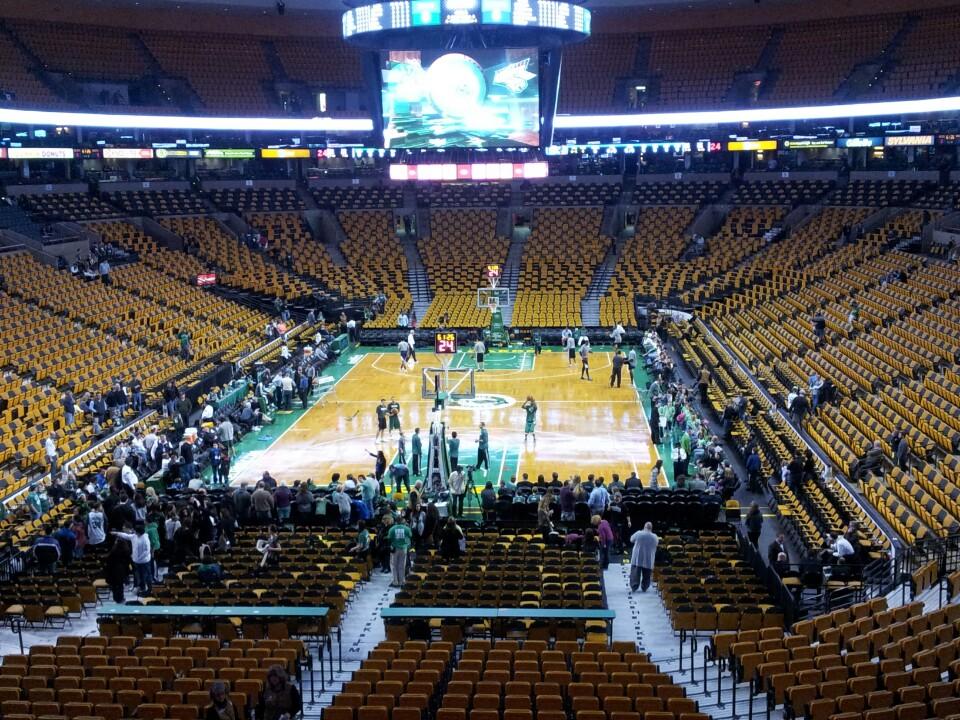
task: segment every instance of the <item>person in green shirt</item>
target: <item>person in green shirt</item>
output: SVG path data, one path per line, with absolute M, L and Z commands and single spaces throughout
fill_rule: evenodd
M 190 358 L 191 351 L 190 348 L 190 343 L 191 337 L 189 332 L 185 328 L 181 328 L 178 333 L 177 336 L 180 346 L 181 357 L 186 360 Z
M 522 406 L 526 413 L 524 436 L 525 443 L 531 434 L 533 437 L 534 443 L 536 443 L 536 435 L 535 431 L 537 411 L 538 409 L 537 404 L 532 395 L 528 395 Z
M 388 531 L 387 539 L 391 550 L 390 563 L 392 575 L 391 587 L 401 587 L 405 581 L 407 558 L 413 535 L 403 516 L 400 516 Z
M 358 524 L 358 534 L 354 545 L 348 549 L 348 553 L 356 555 L 359 559 L 366 559 L 370 549 L 370 534 L 366 527 L 365 521 L 360 520 Z
M 478 453 L 476 466 L 478 470 L 482 465 L 486 471 L 489 471 L 489 460 L 488 456 L 489 442 L 489 438 L 488 431 L 484 422 L 480 422 L 479 429 L 479 437 L 477 441 L 478 445 Z

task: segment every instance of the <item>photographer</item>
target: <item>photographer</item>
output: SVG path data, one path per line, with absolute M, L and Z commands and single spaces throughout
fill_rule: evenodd
M 448 481 L 451 497 L 451 507 L 450 514 L 454 517 L 461 517 L 463 513 L 464 499 L 466 492 L 467 480 L 463 471 L 462 467 L 458 465 L 448 477 Z M 468 468 L 468 473 L 472 475 L 472 468 Z

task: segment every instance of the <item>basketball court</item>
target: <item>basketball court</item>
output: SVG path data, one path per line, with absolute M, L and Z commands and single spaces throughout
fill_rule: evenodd
M 624 478 L 634 471 L 645 481 L 657 456 L 639 397 L 625 369 L 622 388 L 609 388 L 610 352 L 594 352 L 591 359 L 592 383 L 580 379 L 579 363 L 569 368 L 565 352 L 488 351 L 484 372 L 474 373 L 475 392 L 472 398 L 448 401 L 442 414 L 448 439 L 455 430 L 461 439 L 460 464 L 466 466 L 475 462 L 480 421 L 488 424 L 491 468 L 475 473 L 475 484 L 528 473 L 533 481 L 540 472 L 549 477 L 555 470 L 561 477 L 592 472 L 609 478 L 615 471 Z M 310 407 L 293 424 L 237 458 L 231 473 L 231 483 L 255 482 L 266 469 L 279 481 L 312 480 L 325 485 L 333 472 L 372 473 L 375 459 L 367 454 L 383 449 L 389 461 L 396 457 L 396 437 L 378 446 L 376 408 L 381 398 L 398 400 L 408 455 L 414 427 L 420 427 L 426 459 L 427 440 L 434 401 L 423 397 L 423 367 L 441 368 L 440 359 L 432 353 L 420 352 L 415 368 L 403 372 L 397 351 L 358 351 L 346 358 L 349 367 L 326 398 Z M 521 406 L 528 395 L 533 395 L 539 405 L 535 441 L 523 442 L 525 413 Z M 476 368 L 473 353 L 459 350 L 448 359 L 451 369 Z

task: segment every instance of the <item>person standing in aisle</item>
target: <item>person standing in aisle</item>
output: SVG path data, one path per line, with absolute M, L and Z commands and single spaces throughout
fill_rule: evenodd
M 378 430 L 376 437 L 376 442 L 382 442 L 384 434 L 387 428 L 387 417 L 388 411 L 386 401 L 383 397 L 376 409 L 377 425 Z
M 630 539 L 633 544 L 630 567 L 630 583 L 631 591 L 635 592 L 638 588 L 645 593 L 649 588 L 651 581 L 659 539 L 652 531 L 652 523 L 647 522 L 642 530 L 633 534 Z
M 762 531 L 763 519 L 758 503 L 754 501 L 751 504 L 747 514 L 742 522 L 746 528 L 748 538 L 754 548 L 759 549 L 759 539 Z
M 524 440 L 526 444 L 529 435 L 533 435 L 534 444 L 536 444 L 536 420 L 538 408 L 537 404 L 532 395 L 528 395 L 522 406 L 526 413 L 524 435 Z M 570 341 L 573 340 L 571 335 Z
M 392 577 L 391 587 L 401 587 L 405 581 L 407 558 L 412 539 L 412 531 L 406 524 L 404 518 L 401 514 L 387 532 L 387 540 L 391 549 L 390 562 Z
M 489 436 L 484 422 L 481 422 L 479 426 L 478 453 L 476 467 L 478 470 L 482 465 L 485 471 L 489 471 L 489 461 L 488 452 Z
M 591 381 L 589 366 L 590 345 L 588 341 L 581 344 L 580 347 L 579 352 L 582 364 L 580 379 Z
M 422 441 L 420 435 L 420 428 L 416 427 L 413 435 L 411 438 L 411 463 L 412 475 L 418 478 L 421 474 L 420 468 L 422 449 Z
M 478 338 L 474 345 L 474 349 L 478 371 L 479 372 L 484 372 L 484 358 L 486 351 L 485 343 L 482 338 Z
M 619 349 L 617 349 L 612 358 L 610 384 L 610 388 L 614 387 L 615 382 L 617 388 L 621 388 L 622 370 L 625 360 Z

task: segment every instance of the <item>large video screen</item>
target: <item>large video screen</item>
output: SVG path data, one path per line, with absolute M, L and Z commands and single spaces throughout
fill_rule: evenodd
M 382 102 L 384 147 L 398 149 L 463 147 L 474 148 L 538 146 L 540 130 L 539 69 L 537 49 L 505 49 L 450 52 L 439 50 L 391 51 L 382 54 Z

